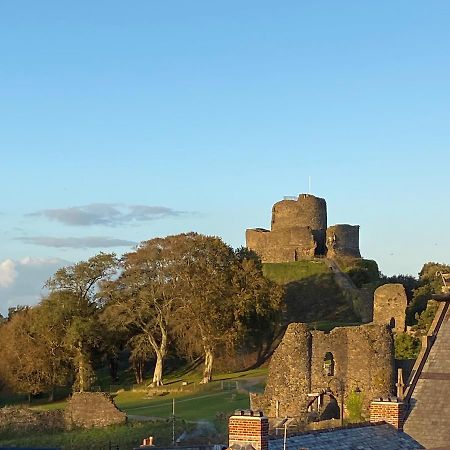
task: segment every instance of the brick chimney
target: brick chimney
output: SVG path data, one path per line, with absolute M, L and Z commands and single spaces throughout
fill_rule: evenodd
M 371 402 L 370 407 L 370 422 L 374 423 L 381 422 L 385 422 L 393 425 L 396 429 L 401 430 L 403 429 L 405 411 L 405 407 L 404 403 L 399 401 L 387 399 L 387 400 L 380 399 L 379 401 L 375 401 Z
M 269 425 L 268 418 L 264 416 L 261 411 L 245 410 L 236 410 L 229 420 L 229 442 L 228 446 L 236 450 L 243 450 L 251 446 L 256 450 L 268 450 L 268 439 Z

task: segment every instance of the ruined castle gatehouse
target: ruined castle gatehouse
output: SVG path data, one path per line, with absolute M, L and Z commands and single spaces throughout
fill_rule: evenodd
M 300 194 L 297 199 L 284 199 L 274 204 L 272 210 L 271 231 L 261 228 L 247 229 L 246 234 L 247 247 L 259 254 L 263 262 L 269 262 L 276 263 L 294 261 L 329 254 L 330 257 L 343 256 L 360 257 L 359 246 L 359 226 L 347 225 L 348 224 L 337 225 L 327 228 L 327 208 L 325 199 L 308 194 Z
M 271 359 L 266 387 L 264 394 L 254 394 L 251 399 L 251 408 L 260 408 L 268 417 L 306 417 L 311 401 L 311 394 L 329 392 L 335 400 L 343 394 L 345 399 L 353 392 L 359 392 L 362 396 L 364 410 L 368 410 L 370 401 L 374 398 L 389 396 L 392 390 L 394 381 L 393 337 L 389 327 L 385 325 L 372 324 L 350 327 L 335 328 L 329 333 L 308 329 L 307 325 L 302 323 L 290 323 L 282 340 Z

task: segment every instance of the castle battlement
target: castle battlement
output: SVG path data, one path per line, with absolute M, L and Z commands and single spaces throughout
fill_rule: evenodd
M 325 199 L 308 194 L 300 194 L 297 199 L 284 199 L 274 204 L 272 210 L 271 230 L 259 228 L 246 230 L 246 240 L 248 248 L 258 253 L 263 262 L 271 262 L 275 263 L 301 260 L 317 256 L 348 256 L 360 258 L 359 243 L 359 225 L 340 224 L 327 227 L 327 207 Z

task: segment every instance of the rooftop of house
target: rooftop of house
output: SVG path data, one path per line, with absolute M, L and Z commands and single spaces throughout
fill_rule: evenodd
M 390 425 L 385 423 L 359 427 L 330 430 L 316 431 L 295 436 L 287 437 L 286 450 L 297 450 L 301 449 L 314 450 L 387 450 L 416 450 L 424 448 L 409 435 L 396 429 Z M 284 443 L 282 439 L 269 440 L 269 450 L 283 450 Z

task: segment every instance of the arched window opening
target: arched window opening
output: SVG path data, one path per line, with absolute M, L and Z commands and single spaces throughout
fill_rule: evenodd
M 334 374 L 335 364 L 333 354 L 330 352 L 325 353 L 323 368 L 324 366 L 324 372 L 326 376 L 334 376 Z

